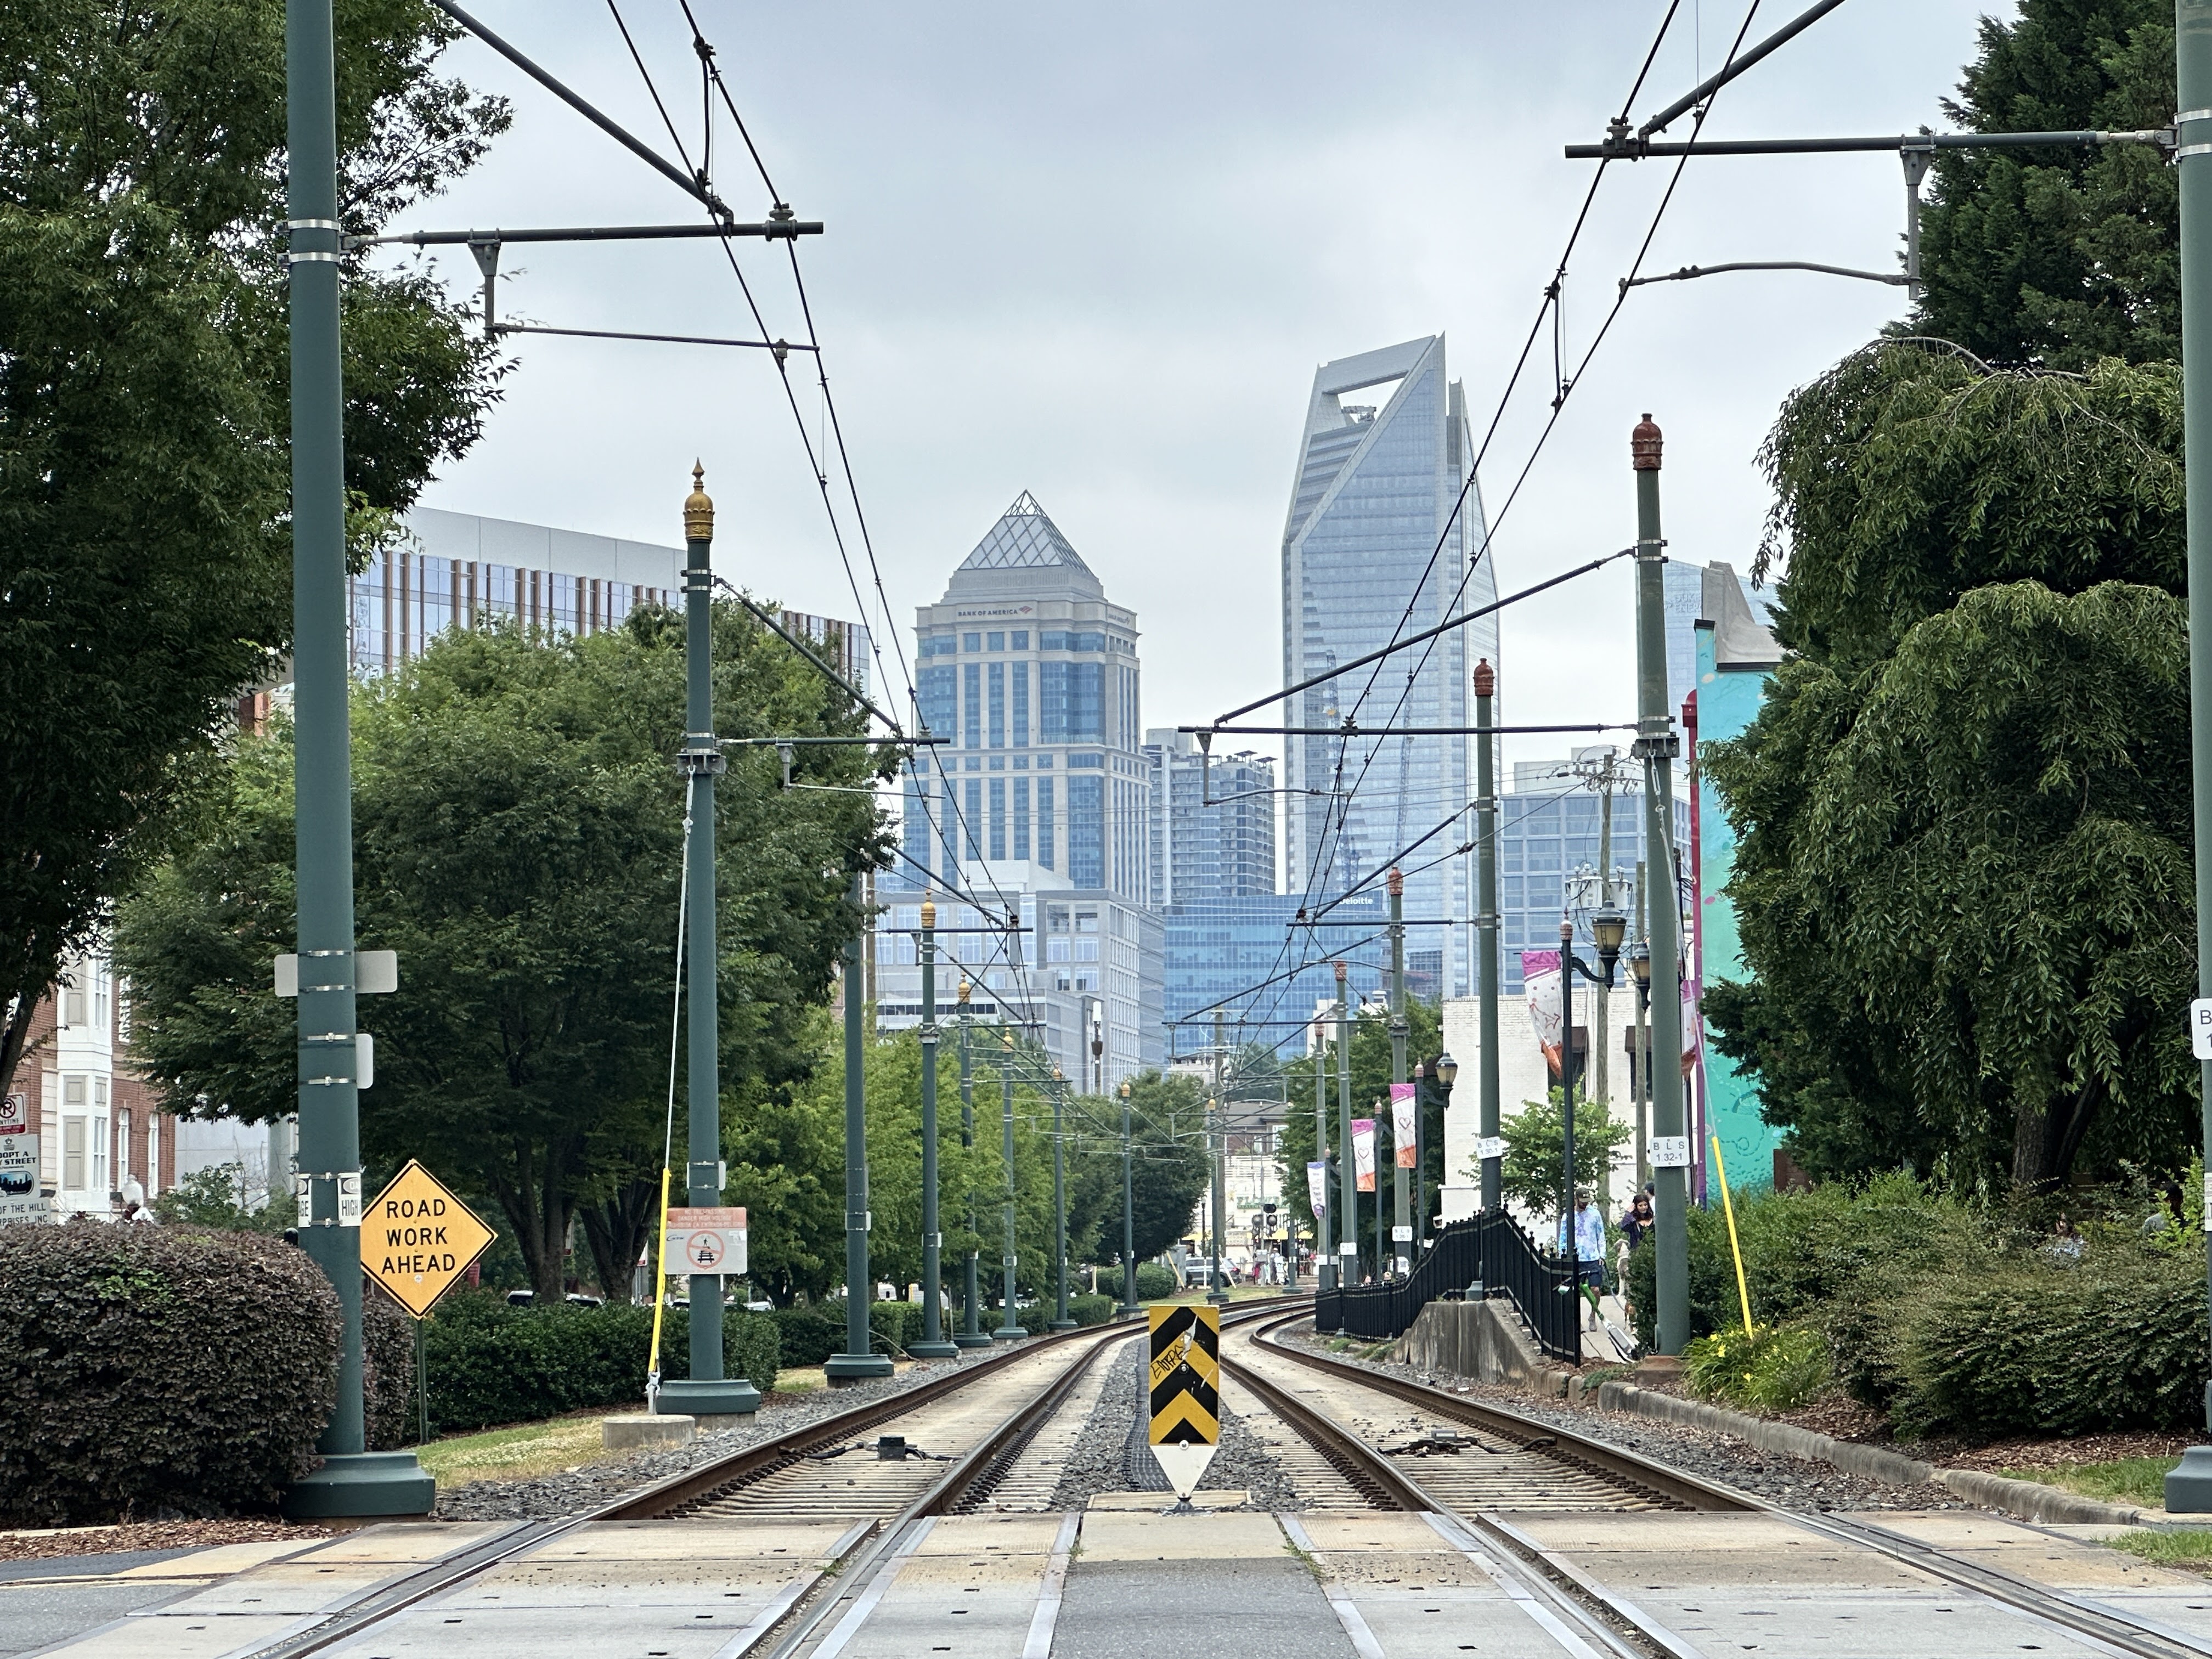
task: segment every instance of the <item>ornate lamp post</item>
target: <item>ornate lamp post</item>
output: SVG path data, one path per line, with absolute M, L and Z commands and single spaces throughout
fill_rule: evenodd
M 1562 1214 L 1571 1287 L 1579 1291 L 1580 1271 L 1575 1230 L 1574 1120 L 1576 1078 L 1571 990 L 1577 973 L 1593 984 L 1612 987 L 1626 933 L 1626 915 L 1607 904 L 1591 915 L 1591 932 L 1599 956 L 1599 968 L 1595 969 L 1575 955 L 1572 945 L 1573 923 L 1564 917 L 1561 923 L 1562 1073 L 1564 1103 L 1564 1194 Z

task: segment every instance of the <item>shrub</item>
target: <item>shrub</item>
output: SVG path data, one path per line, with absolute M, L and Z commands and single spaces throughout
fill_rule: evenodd
M 1071 1297 L 1069 1307 L 1070 1316 L 1079 1327 L 1090 1327 L 1107 1323 L 1112 1320 L 1116 1302 L 1111 1296 L 1086 1294 Z
M 1748 1334 L 1740 1328 L 1694 1340 L 1685 1352 L 1684 1377 L 1691 1390 L 1703 1398 L 1721 1400 L 1764 1411 L 1790 1411 L 1808 1403 L 1832 1381 L 1826 1344 L 1818 1332 L 1802 1326 L 1767 1327 Z
M 2014 1255 L 1973 1274 L 1936 1277 L 1893 1310 L 1891 1420 L 1902 1436 L 1943 1432 L 1989 1439 L 2012 1433 L 2077 1434 L 2127 1429 L 2188 1429 L 2201 1422 L 2206 1375 L 2207 1329 L 2203 1263 L 2149 1249 L 2100 1251 L 2094 1249 L 2076 1264 L 2063 1264 L 2037 1254 Z
M 200 1516 L 273 1506 L 286 1486 L 315 1467 L 314 1445 L 334 1401 L 340 1318 L 336 1297 L 318 1267 L 301 1251 L 270 1238 L 187 1228 L 81 1224 L 0 1227 L 0 1391 L 8 1431 L 0 1439 L 0 1513 L 28 1525 L 77 1524 L 174 1514 Z
M 414 1443 L 419 1433 L 419 1418 L 415 1408 L 416 1322 L 366 1277 L 362 1287 L 364 1349 L 363 1405 L 369 1449 L 391 1449 Z
M 629 1404 L 642 1400 L 651 1346 L 652 1306 L 507 1308 L 491 1297 L 452 1297 L 433 1314 L 427 1333 L 430 1412 L 434 1432 L 532 1420 L 573 1411 Z M 724 1310 L 724 1374 L 744 1376 L 764 1392 L 772 1388 L 781 1358 L 777 1329 L 769 1316 Z M 666 1310 L 661 1343 L 662 1376 L 669 1379 L 689 1376 L 688 1311 Z
M 1139 1300 L 1144 1302 L 1169 1298 L 1176 1294 L 1179 1288 L 1175 1273 L 1171 1268 L 1157 1262 L 1146 1261 L 1139 1263 L 1136 1271 L 1136 1289 Z
M 776 1309 L 769 1316 L 779 1333 L 783 1364 L 794 1367 L 817 1367 L 844 1346 L 845 1328 L 842 1316 L 843 1304 L 837 1304 L 838 1317 L 833 1319 L 822 1309 L 814 1307 Z

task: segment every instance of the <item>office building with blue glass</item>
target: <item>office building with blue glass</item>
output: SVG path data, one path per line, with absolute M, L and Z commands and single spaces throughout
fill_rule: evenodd
M 1234 1048 L 1251 1043 L 1276 1048 L 1286 1056 L 1305 1052 L 1305 1031 L 1316 1007 L 1334 999 L 1334 959 L 1348 963 L 1347 982 L 1354 1005 L 1383 992 L 1388 964 L 1387 902 L 1379 887 L 1338 903 L 1313 930 L 1294 927 L 1303 901 L 1298 895 L 1252 894 L 1180 902 L 1164 910 L 1164 1013 L 1170 1024 L 1170 1053 L 1188 1055 L 1212 1042 L 1214 1009 L 1224 1011 L 1226 1038 Z
M 1315 375 L 1281 548 L 1282 670 L 1285 686 L 1299 684 L 1496 599 L 1462 390 L 1447 377 L 1444 338 L 1437 335 L 1326 363 Z M 1351 890 L 1389 865 L 1400 850 L 1445 819 L 1468 812 L 1472 742 L 1465 736 L 1345 738 L 1295 735 L 1285 739 L 1285 889 L 1297 894 Z M 1431 645 L 1328 678 L 1279 706 L 1290 726 L 1334 727 L 1351 716 L 1369 728 L 1468 726 L 1471 672 L 1480 659 L 1499 664 L 1497 620 L 1491 617 L 1441 635 Z M 1408 914 L 1446 922 L 1409 944 L 1408 966 L 1449 995 L 1473 991 L 1473 857 L 1460 854 L 1428 865 L 1409 861 L 1405 897 Z M 1447 848 L 1472 839 L 1472 828 L 1443 841 Z
M 917 721 L 952 743 L 920 751 L 902 779 L 901 881 L 963 889 L 989 904 L 1019 905 L 1028 930 L 978 971 L 1039 1034 L 1068 1078 L 1104 1088 L 1162 1058 L 1160 922 L 1149 907 L 1150 767 L 1144 756 L 1136 615 L 1108 601 L 1100 580 L 1034 498 L 1024 492 L 953 573 L 941 601 L 917 608 Z M 881 1008 L 909 1006 L 919 992 L 902 989 L 912 947 L 887 939 L 878 951 Z

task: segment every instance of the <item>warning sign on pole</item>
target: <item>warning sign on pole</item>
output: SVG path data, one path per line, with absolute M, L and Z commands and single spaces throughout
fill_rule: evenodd
M 410 1161 L 370 1205 L 363 1221 L 361 1247 L 362 1267 L 418 1320 L 462 1276 L 496 1235 L 417 1162 Z
M 667 1270 L 670 1274 L 741 1276 L 747 1274 L 747 1212 L 744 1207 L 671 1207 L 667 1212 Z
M 1180 1498 L 1187 1501 L 1217 1451 L 1220 1437 L 1219 1309 L 1211 1305 L 1154 1305 L 1149 1310 L 1148 1441 L 1163 1471 Z

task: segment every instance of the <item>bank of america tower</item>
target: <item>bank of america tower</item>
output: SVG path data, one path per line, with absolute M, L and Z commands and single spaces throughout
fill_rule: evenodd
M 1480 658 L 1498 665 L 1497 621 L 1488 617 L 1366 667 L 1331 670 L 1496 599 L 1462 388 L 1448 377 L 1441 334 L 1328 362 L 1315 374 L 1281 551 L 1284 684 L 1324 678 L 1281 706 L 1291 726 L 1336 728 L 1350 715 L 1366 731 L 1472 726 L 1471 671 Z M 1406 872 L 1406 912 L 1408 969 L 1428 995 L 1473 994 L 1474 857 L 1453 850 L 1473 840 L 1472 738 L 1458 736 L 1286 737 L 1285 890 L 1323 898 L 1372 878 L 1397 856 Z M 1410 853 L 1402 850 L 1434 829 L 1437 833 Z

